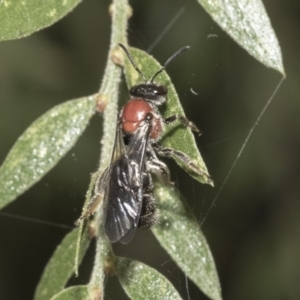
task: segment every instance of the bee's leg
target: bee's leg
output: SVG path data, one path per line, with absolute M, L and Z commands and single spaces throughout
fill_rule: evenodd
M 188 155 L 180 151 L 173 149 L 169 148 L 165 148 L 162 146 L 158 144 L 154 144 L 152 145 L 153 149 L 158 153 L 156 154 L 166 157 L 171 157 L 179 160 L 191 170 L 197 174 L 209 178 L 207 179 L 211 179 L 209 175 L 204 171 L 199 168 L 192 160 Z
M 159 181 L 166 184 L 170 184 L 171 183 L 170 178 L 170 173 L 168 168 L 166 164 L 161 161 L 157 159 L 158 160 L 155 160 L 147 161 L 147 169 L 150 173 L 155 174 Z
M 198 128 L 194 123 L 185 117 L 180 115 L 174 114 L 174 115 L 167 117 L 169 118 L 164 119 L 164 121 L 166 124 L 170 124 L 178 120 L 180 121 L 182 125 L 189 128 L 199 136 L 202 134 L 200 130 Z

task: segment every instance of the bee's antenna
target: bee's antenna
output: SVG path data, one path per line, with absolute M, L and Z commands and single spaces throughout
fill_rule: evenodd
M 153 82 L 156 76 L 160 74 L 163 70 L 164 71 L 168 64 L 174 59 L 181 54 L 187 50 L 188 50 L 192 47 L 188 46 L 185 46 L 181 48 L 177 51 L 167 60 L 162 68 L 157 72 L 156 72 L 150 81 L 150 83 L 154 83 Z
M 141 71 L 137 66 L 133 60 L 133 59 L 129 51 L 128 50 L 123 44 L 119 43 L 119 45 L 124 51 L 128 57 L 131 63 L 135 69 L 142 77 L 145 82 L 146 84 L 147 82 L 147 81 L 144 75 Z
M 160 70 L 156 72 L 150 81 L 150 83 L 153 83 L 154 79 L 163 71 L 164 71 L 171 61 L 184 52 L 190 49 L 190 46 L 184 46 L 177 51 L 166 61 L 164 65 Z M 130 53 L 126 47 L 122 44 L 120 42 L 119 45 L 124 51 L 128 57 L 131 63 L 135 69 L 142 77 L 145 82 L 146 84 L 147 82 L 147 81 L 144 75 L 140 69 L 138 68 L 133 59 Z

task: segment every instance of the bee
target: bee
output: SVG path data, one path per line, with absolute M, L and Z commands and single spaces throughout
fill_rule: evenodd
M 158 159 L 157 155 L 169 157 L 174 156 L 200 173 L 197 167 L 185 153 L 169 148 L 165 148 L 158 143 L 163 135 L 165 126 L 177 120 L 200 135 L 199 129 L 193 123 L 183 116 L 172 115 L 164 119 L 157 108 L 167 101 L 168 88 L 153 81 L 163 71 L 171 61 L 190 48 L 189 46 L 183 47 L 173 54 L 157 72 L 148 81 L 137 66 L 128 50 L 123 44 L 119 44 L 138 73 L 143 78 L 144 82 L 134 86 L 129 91 L 130 99 L 124 106 L 118 115 L 115 139 L 111 162 L 96 182 L 95 194 L 88 205 L 87 215 L 91 215 L 95 209 L 95 202 L 98 197 L 103 198 L 104 203 L 103 218 L 105 234 L 112 243 L 119 242 L 126 244 L 132 240 L 137 228 L 149 228 L 158 222 L 158 213 L 156 209 L 153 189 L 152 174 L 156 175 L 159 179 L 167 184 L 171 184 L 169 170 L 166 164 Z M 85 215 L 78 220 L 85 219 Z

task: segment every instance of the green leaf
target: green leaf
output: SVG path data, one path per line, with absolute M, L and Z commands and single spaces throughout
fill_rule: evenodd
M 241 46 L 251 55 L 268 67 L 274 68 L 285 76 L 285 72 L 283 67 L 281 50 L 278 41 L 274 32 L 268 16 L 261 0 L 229 0 L 223 1 L 197 0 L 219 25 L 224 30 Z
M 54 167 L 57 163 L 75 143 L 87 125 L 91 117 L 94 113 L 95 103 L 95 96 L 86 97 L 72 100 L 57 106 L 47 112 L 35 121 L 19 138 L 7 156 L 0 169 L 0 208 L 8 204 L 25 191 L 44 176 L 50 169 Z
M 56 22 L 63 17 L 78 5 L 82 0 L 53 0 L 49 1 L 33 0 L 20 1 L 8 0 L 2 0 L 0 4 L 0 18 L 1 22 L 0 31 L 0 40 L 7 40 L 21 38 L 29 35 Z
M 222 299 L 220 285 L 214 261 L 206 240 L 200 228 L 198 223 L 193 214 L 187 205 L 181 202 L 179 192 L 173 187 L 168 188 L 159 183 L 155 183 L 155 194 L 157 199 L 156 203 L 160 213 L 160 220 L 158 224 L 151 229 L 160 243 L 187 276 L 210 298 L 214 300 L 218 300 Z
M 57 294 L 53 297 L 52 296 L 51 300 L 84 300 L 97 299 L 101 299 L 99 298 L 91 298 L 90 295 L 90 291 L 88 286 L 75 286 L 66 289 Z
M 129 297 L 134 300 L 160 300 L 162 299 L 167 300 L 171 300 L 182 299 L 176 290 L 170 282 L 161 274 L 152 268 L 140 262 L 133 260 L 125 258 L 118 258 L 116 268 L 119 279 L 122 286 Z
M 197 147 L 194 136 L 190 129 L 183 126 L 177 122 L 174 122 L 177 124 L 171 124 L 167 126 L 161 143 L 164 147 L 171 148 L 183 152 L 191 158 L 193 163 L 200 171 L 198 173 L 188 166 L 173 156 L 177 164 L 181 167 L 197 180 L 203 183 L 214 185 L 209 175 L 206 167 Z M 175 114 L 185 116 L 183 109 L 181 105 L 177 94 L 175 88 L 171 82 L 170 78 L 165 71 L 156 77 L 156 81 L 168 87 L 168 98 L 162 113 L 163 117 L 165 118 Z M 144 74 L 147 79 L 151 79 L 154 74 L 162 67 L 159 64 L 154 58 L 143 51 L 130 47 L 129 50 L 137 66 Z M 127 58 L 125 58 L 125 73 L 127 84 L 129 88 L 138 83 L 142 83 L 142 79 Z
M 78 228 L 76 228 L 66 236 L 61 243 L 57 248 L 48 263 L 44 270 L 41 278 L 36 290 L 34 300 L 48 300 L 63 289 L 66 284 L 74 271 L 74 261 L 75 253 L 77 242 Z M 81 261 L 90 243 L 90 240 L 86 232 L 82 237 L 79 257 L 79 261 Z

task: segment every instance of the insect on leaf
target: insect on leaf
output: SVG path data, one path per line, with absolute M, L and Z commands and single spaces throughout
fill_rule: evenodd
M 214 184 L 210 177 L 205 164 L 197 147 L 194 136 L 190 129 L 178 124 L 178 122 L 174 122 L 175 124 L 168 125 L 162 139 L 161 144 L 165 147 L 177 150 L 183 152 L 191 158 L 193 163 L 200 171 L 197 173 L 187 165 L 183 163 L 175 156 L 173 157 L 179 166 L 200 182 L 212 185 Z M 168 89 L 167 101 L 164 105 L 162 114 L 164 118 L 166 118 L 172 115 L 177 114 L 181 116 L 185 116 L 177 94 L 175 88 L 172 84 L 170 78 L 165 71 L 156 76 L 156 82 L 165 85 Z M 143 51 L 130 47 L 128 49 L 139 69 L 144 73 L 146 78 L 150 80 L 155 73 L 162 67 L 154 58 Z M 142 82 L 142 79 L 127 58 L 125 58 L 124 63 L 126 80 L 129 88 L 137 84 Z

